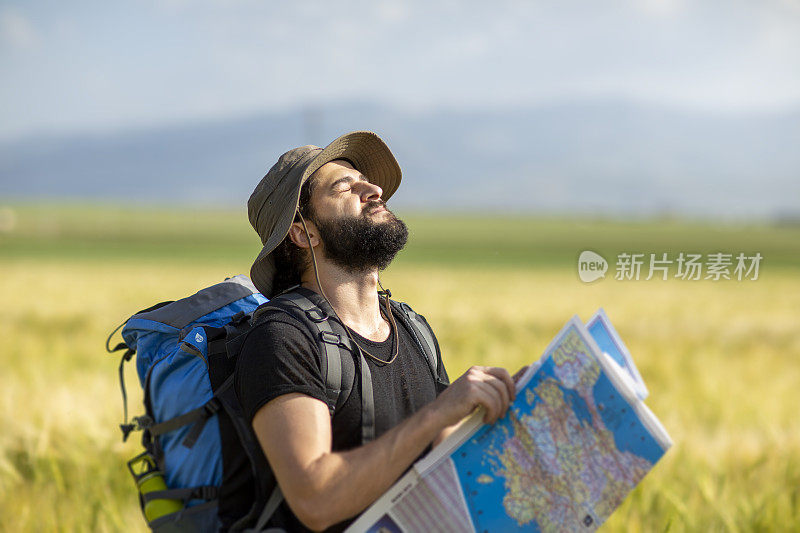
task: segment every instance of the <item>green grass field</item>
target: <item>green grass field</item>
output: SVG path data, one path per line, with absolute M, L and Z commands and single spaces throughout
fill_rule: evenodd
M 584 318 L 603 305 L 627 343 L 651 392 L 647 402 L 669 431 L 676 444 L 603 528 L 607 531 L 782 531 L 800 528 L 800 304 L 800 227 L 759 225 L 720 225 L 678 220 L 620 220 L 551 218 L 431 217 L 411 214 L 405 217 L 413 234 L 408 248 L 382 278 L 395 295 L 425 314 L 438 334 L 450 375 L 456 377 L 472 364 L 500 365 L 514 369 L 537 358 L 554 334 L 574 313 Z M 246 273 L 259 245 L 242 212 L 191 211 L 170 213 L 155 209 L 116 209 L 88 206 L 37 205 L 0 208 L 0 425 L 0 531 L 141 531 L 145 529 L 125 460 L 138 452 L 137 442 L 121 443 L 117 426 L 123 416 L 117 378 L 118 358 L 104 353 L 105 336 L 128 315 L 155 302 L 182 297 L 232 274 Z M 760 252 L 764 258 L 758 281 L 616 281 L 611 270 L 605 280 L 583 285 L 576 273 L 577 255 L 588 248 L 612 260 L 618 252 Z M 132 414 L 138 413 L 140 399 L 132 367 L 127 372 Z

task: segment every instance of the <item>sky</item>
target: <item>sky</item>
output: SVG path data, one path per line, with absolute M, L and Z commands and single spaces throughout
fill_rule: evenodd
M 792 109 L 800 105 L 800 0 L 710 0 L 498 1 L 486 2 L 432 0 L 407 2 L 371 1 L 276 1 L 234 0 L 102 1 L 0 0 L 0 140 L 48 134 L 118 130 L 220 118 L 342 101 L 367 101 L 420 110 L 444 107 L 466 109 L 540 105 L 548 102 L 618 98 L 727 113 Z

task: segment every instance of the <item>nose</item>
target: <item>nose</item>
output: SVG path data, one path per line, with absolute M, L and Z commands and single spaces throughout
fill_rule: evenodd
M 376 200 L 378 200 L 381 198 L 383 191 L 379 186 L 372 183 L 366 181 L 362 181 L 363 187 L 361 194 L 361 200 L 365 202 Z

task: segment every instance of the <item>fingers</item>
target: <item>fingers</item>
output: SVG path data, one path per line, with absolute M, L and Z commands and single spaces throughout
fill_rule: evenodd
M 497 367 L 486 367 L 484 371 L 501 381 L 508 393 L 511 402 L 516 398 L 516 388 L 514 380 L 506 369 Z
M 494 367 L 474 367 L 469 371 L 474 372 L 481 393 L 479 403 L 485 406 L 487 411 L 484 417 L 484 422 L 489 423 L 493 423 L 506 414 L 509 404 L 514 400 L 515 394 L 515 387 L 510 375 L 505 369 Z
M 490 374 L 486 374 L 487 377 L 484 383 L 490 387 L 491 387 L 490 392 L 493 393 L 500 403 L 500 410 L 499 417 L 504 416 L 508 406 L 512 400 L 509 392 L 505 383 Z
M 526 365 L 521 368 L 514 374 L 512 378 L 515 384 L 519 381 L 519 380 L 525 373 L 528 369 L 530 365 Z
M 514 382 L 507 370 L 501 368 L 473 366 L 463 375 L 451 385 L 437 399 L 438 404 L 442 406 L 442 411 L 445 415 L 448 424 L 456 423 L 471 412 L 477 407 L 481 406 L 485 408 L 484 422 L 493 423 L 506 414 L 509 404 L 514 401 L 516 394 Z
M 476 384 L 476 387 L 474 400 L 477 405 L 484 408 L 485 412 L 483 418 L 483 422 L 491 424 L 498 420 L 504 412 L 504 405 L 496 390 L 489 384 L 484 382 Z

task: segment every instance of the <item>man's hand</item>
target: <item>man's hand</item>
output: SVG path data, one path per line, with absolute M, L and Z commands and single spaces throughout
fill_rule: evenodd
M 456 424 L 478 407 L 482 407 L 486 410 L 483 419 L 484 423 L 493 423 L 505 415 L 510 403 L 514 401 L 516 393 L 514 380 L 505 368 L 473 366 L 441 393 L 433 405 L 443 418 L 446 426 Z

